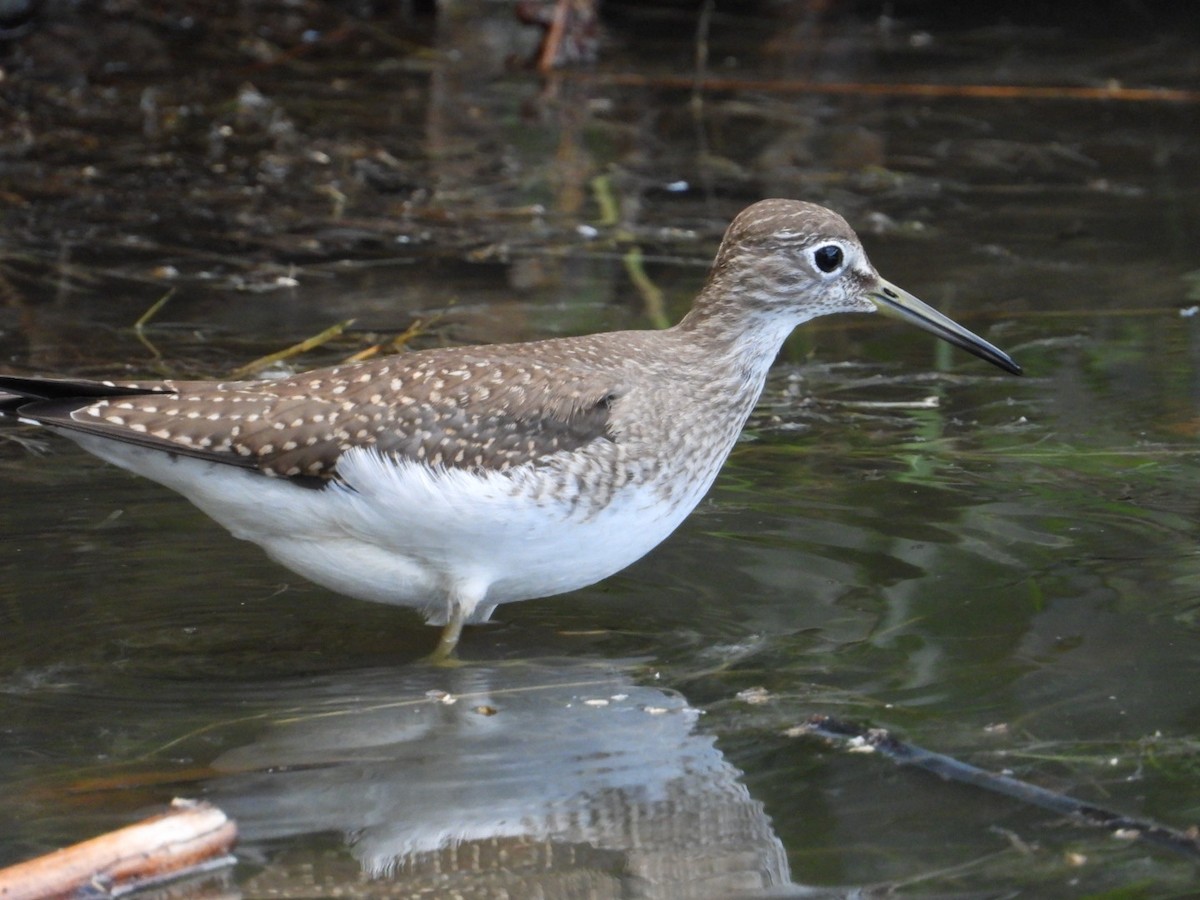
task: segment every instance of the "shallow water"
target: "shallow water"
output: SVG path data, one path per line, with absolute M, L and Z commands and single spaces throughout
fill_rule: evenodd
M 1015 380 L 901 325 L 854 318 L 814 323 L 789 341 L 755 417 L 709 498 L 668 542 L 624 573 L 568 596 L 510 605 L 463 639 L 464 668 L 443 673 L 414 664 L 435 638 L 407 612 L 336 597 L 277 568 L 165 490 L 104 466 L 62 442 L 21 429 L 0 431 L 0 796 L 0 864 L 121 825 L 179 795 L 214 799 L 242 823 L 236 883 L 245 896 L 460 891 L 469 896 L 731 896 L 784 888 L 896 884 L 912 895 L 1188 896 L 1195 861 L 788 732 L 816 712 L 886 727 L 916 744 L 1182 830 L 1199 818 L 1193 749 L 1200 724 L 1196 452 L 1200 213 L 1196 102 L 846 96 L 792 91 L 803 78 L 822 82 L 1189 85 L 1200 59 L 1182 32 L 1105 39 L 1008 26 L 936 31 L 920 20 L 811 22 L 800 15 L 718 16 L 708 63 L 720 91 L 655 86 L 653 77 L 692 72 L 694 17 L 676 11 L 665 28 L 617 21 L 598 65 L 545 86 L 504 62 L 531 42 L 500 7 L 436 25 L 387 20 L 301 55 L 219 68 L 202 38 L 158 70 L 91 75 L 88 90 L 11 77 L 2 85 L 36 142 L 6 156 L 7 219 L 1 348 L 11 370 L 114 376 L 161 371 L 214 376 L 351 317 L 350 332 L 295 364 L 324 364 L 422 321 L 415 347 L 649 326 L 655 318 L 623 268 L 626 250 L 639 245 L 670 320 L 687 308 L 728 218 L 762 195 L 798 196 L 837 206 L 858 228 L 879 271 L 1012 352 L 1028 374 Z M 175 292 L 138 338 L 130 326 L 171 286 Z M 172 67 L 187 62 L 209 76 L 184 83 Z M 287 44 L 283 17 L 258 37 Z M 632 71 L 652 80 L 639 88 L 610 83 Z M 50 28 L 33 48 L 53 60 Z M 620 222 L 602 221 L 610 195 Z

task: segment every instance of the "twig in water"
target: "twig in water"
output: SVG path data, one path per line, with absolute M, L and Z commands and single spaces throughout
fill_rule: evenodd
M 415 338 L 423 334 L 442 317 L 439 313 L 430 317 L 428 321 L 417 319 L 407 328 L 386 342 L 376 343 L 353 354 L 342 362 L 346 363 L 355 363 L 374 358 L 386 349 L 389 352 L 397 352 Z
M 620 243 L 631 242 L 631 246 L 621 254 L 622 263 L 630 279 L 642 298 L 646 315 L 657 328 L 667 328 L 670 323 L 665 310 L 665 299 L 662 292 L 645 271 L 643 254 L 640 245 L 633 243 L 634 235 L 631 230 L 620 226 L 620 204 L 613 192 L 611 179 L 604 174 L 593 178 L 590 183 L 595 201 L 600 210 L 599 225 L 613 228 L 612 241 Z
M 1066 796 L 1008 776 L 992 773 L 950 757 L 898 740 L 885 729 L 867 728 L 828 716 L 814 715 L 803 725 L 788 731 L 789 736 L 815 735 L 857 748 L 876 751 L 899 763 L 916 767 L 946 779 L 979 787 L 1067 817 L 1077 822 L 1107 829 L 1116 837 L 1142 840 L 1194 858 L 1200 858 L 1200 837 L 1151 822 L 1130 817 Z
M 237 369 L 229 375 L 232 379 L 244 378 L 256 373 L 281 360 L 288 359 L 320 346 L 342 334 L 355 321 L 351 319 L 336 324 L 307 339 L 282 350 L 259 358 Z
M 152 353 L 154 360 L 162 360 L 162 353 L 150 340 L 145 332 L 145 327 L 149 322 L 173 296 L 175 289 L 171 288 L 142 314 L 133 326 L 134 332 L 139 341 Z

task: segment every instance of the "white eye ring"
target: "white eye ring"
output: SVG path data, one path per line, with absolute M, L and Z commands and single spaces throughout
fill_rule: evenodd
M 821 244 L 809 250 L 808 254 L 814 270 L 824 278 L 828 279 L 838 276 L 846 267 L 849 255 L 843 245 L 834 241 L 829 241 Z

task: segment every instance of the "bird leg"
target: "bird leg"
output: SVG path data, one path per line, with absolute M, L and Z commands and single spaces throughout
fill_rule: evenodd
M 455 651 L 458 644 L 466 617 L 465 609 L 455 603 L 452 607 L 451 616 L 442 630 L 436 648 L 422 660 L 429 664 L 441 667 L 452 667 L 462 664 L 457 658 Z
M 434 651 L 423 660 L 432 665 L 449 667 L 460 665 L 455 653 L 466 620 L 475 612 L 486 595 L 488 587 L 487 583 L 471 579 L 456 582 L 449 591 L 447 620 Z

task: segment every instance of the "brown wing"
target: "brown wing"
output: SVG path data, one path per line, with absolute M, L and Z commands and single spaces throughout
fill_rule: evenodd
M 0 417 L 91 434 L 129 443 L 195 456 L 211 456 L 201 452 L 191 453 L 170 441 L 88 415 L 77 421 L 73 416 L 82 410 L 102 408 L 110 404 L 136 398 L 157 402 L 153 398 L 174 397 L 169 381 L 142 385 L 120 384 L 99 381 L 20 377 L 0 375 Z M 246 460 L 244 465 L 253 466 L 252 461 Z
M 610 440 L 609 409 L 622 388 L 589 367 L 561 358 L 553 365 L 496 347 L 474 350 L 433 350 L 355 365 L 318 370 L 271 382 L 157 382 L 119 385 L 0 377 L 0 390 L 22 395 L 20 400 L 0 398 L 0 412 L 39 423 L 293 478 L 334 477 L 340 454 L 354 447 L 372 447 L 387 455 L 451 467 L 501 470 L 597 440 Z

